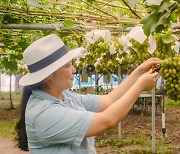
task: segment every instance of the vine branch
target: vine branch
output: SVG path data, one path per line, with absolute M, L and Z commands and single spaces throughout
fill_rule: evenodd
M 99 10 L 100 12 L 104 12 L 103 13 L 108 15 L 116 19 L 117 21 L 117 17 L 114 16 L 96 7 L 87 2 L 86 2 L 83 0 L 81 1 L 88 5 L 94 8 L 95 9 Z
M 133 10 L 125 0 L 122 0 L 123 2 L 129 9 L 137 18 L 141 19 L 139 15 Z

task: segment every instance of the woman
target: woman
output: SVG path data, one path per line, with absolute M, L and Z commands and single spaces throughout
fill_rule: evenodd
M 25 51 L 23 55 L 30 73 L 26 74 L 20 81 L 20 85 L 25 86 L 22 101 L 22 107 L 21 118 L 17 125 L 18 138 L 19 142 L 19 146 L 21 149 L 28 150 L 33 154 L 50 154 L 48 153 L 61 154 L 91 154 L 96 153 L 94 146 L 94 141 L 93 136 L 100 134 L 116 125 L 123 120 L 133 105 L 135 101 L 143 90 L 150 90 L 156 85 L 158 73 L 152 71 L 151 66 L 160 64 L 160 60 L 156 58 L 152 58 L 148 60 L 135 69 L 124 82 L 123 82 L 107 95 L 80 95 L 67 90 L 73 86 L 73 82 L 74 74 L 76 71 L 72 64 L 71 60 L 77 56 L 81 52 L 82 48 L 80 48 L 69 51 L 67 49 L 58 36 L 54 35 L 49 35 L 38 40 L 31 44 Z M 28 140 L 28 149 L 27 146 L 27 138 Z

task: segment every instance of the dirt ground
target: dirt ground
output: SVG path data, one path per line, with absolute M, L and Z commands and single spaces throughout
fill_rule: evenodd
M 167 107 L 165 113 L 166 111 L 166 127 L 167 129 L 166 136 L 168 140 L 163 139 L 161 129 L 161 116 L 157 115 L 156 116 L 156 140 L 158 145 L 168 146 L 171 145 L 174 147 L 173 154 L 180 154 L 180 108 L 171 107 Z M 126 138 L 139 133 L 144 132 L 148 133 L 145 139 L 151 141 L 151 117 L 150 115 L 142 116 L 137 114 L 131 113 L 128 114 L 128 115 L 122 123 L 122 138 Z M 0 137 L 0 154 L 29 154 L 29 152 L 25 152 L 20 150 L 15 146 L 16 142 L 11 138 L 6 138 Z M 2 103 L 0 106 L 0 122 L 6 121 L 9 119 L 17 118 L 19 114 L 19 110 L 18 109 L 12 110 L 4 110 L 2 107 Z M 114 154 L 119 153 L 112 147 L 114 146 L 107 146 L 100 148 L 96 148 L 98 154 Z M 108 138 L 108 137 L 116 135 L 116 133 L 112 133 L 111 131 L 106 131 L 103 135 L 96 137 L 96 140 L 99 140 Z M 130 151 L 134 149 L 138 149 L 143 147 L 143 145 L 129 145 L 127 146 L 123 146 L 122 149 L 125 149 Z
M 11 140 L 13 139 L 9 139 L 0 137 L 0 154 L 29 154 L 29 152 L 26 152 L 21 150 L 15 146 L 17 144 L 13 141 Z
M 161 115 L 156 115 L 156 144 L 159 146 L 167 146 L 172 147 L 172 153 L 175 154 L 180 154 L 180 107 L 177 108 L 173 107 L 165 107 L 166 119 L 166 130 L 167 128 L 165 135 L 167 137 L 163 137 L 162 132 L 162 120 Z M 147 141 L 151 142 L 151 115 L 141 116 L 141 115 L 130 112 L 124 120 L 121 125 L 122 131 L 122 139 L 130 137 L 137 134 L 144 133 L 146 134 L 144 140 L 149 140 Z M 97 152 L 101 154 L 115 153 L 116 154 L 117 153 L 114 149 L 113 147 L 107 146 L 109 147 L 97 148 Z M 136 149 L 143 148 L 143 145 L 127 145 L 129 146 L 124 146 L 120 149 L 124 149 L 128 151 L 130 152 L 127 154 L 131 154 L 131 150 Z M 107 131 L 101 136 L 97 136 L 97 140 L 105 139 L 116 134 L 109 131 Z

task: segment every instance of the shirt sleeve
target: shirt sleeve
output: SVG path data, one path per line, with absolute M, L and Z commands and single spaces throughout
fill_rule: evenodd
M 81 103 L 81 105 L 83 105 L 87 111 L 93 112 L 97 112 L 98 110 L 99 105 L 100 101 L 100 96 L 98 95 L 87 94 L 87 95 L 78 94 L 70 91 L 66 91 L 67 95 L 72 98 L 72 99 L 76 101 L 76 103 Z
M 59 105 L 53 105 L 35 118 L 35 131 L 38 138 L 41 143 L 47 146 L 60 143 L 65 144 L 69 144 L 74 145 L 79 147 L 80 146 L 91 123 L 94 115 L 94 113 L 86 111 L 81 111 L 75 110 Z
M 89 94 L 85 95 L 81 95 L 81 102 L 85 107 L 87 111 L 96 112 L 97 112 L 99 106 L 100 100 L 100 96 L 98 95 L 94 95 Z

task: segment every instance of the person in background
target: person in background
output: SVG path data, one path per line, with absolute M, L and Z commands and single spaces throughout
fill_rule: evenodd
M 83 48 L 79 48 L 69 51 L 67 48 L 58 36 L 54 34 L 52 34 L 39 39 L 34 42 L 24 51 L 23 56 L 29 70 L 29 73 L 22 77 L 19 85 L 24 86 L 21 109 L 21 116 L 19 121 L 16 126 L 18 143 L 19 148 L 23 150 L 29 150 L 31 154 L 92 154 L 96 153 L 94 145 L 94 137 L 115 126 L 124 119 L 131 108 L 142 91 L 151 89 L 156 86 L 158 73 L 151 70 L 152 66 L 160 65 L 160 60 L 157 58 L 151 58 L 140 65 L 119 85 L 107 95 L 80 95 L 68 90 L 68 89 L 72 88 L 73 84 L 74 75 L 76 71 L 72 64 L 72 60 L 78 56 L 81 52 Z

